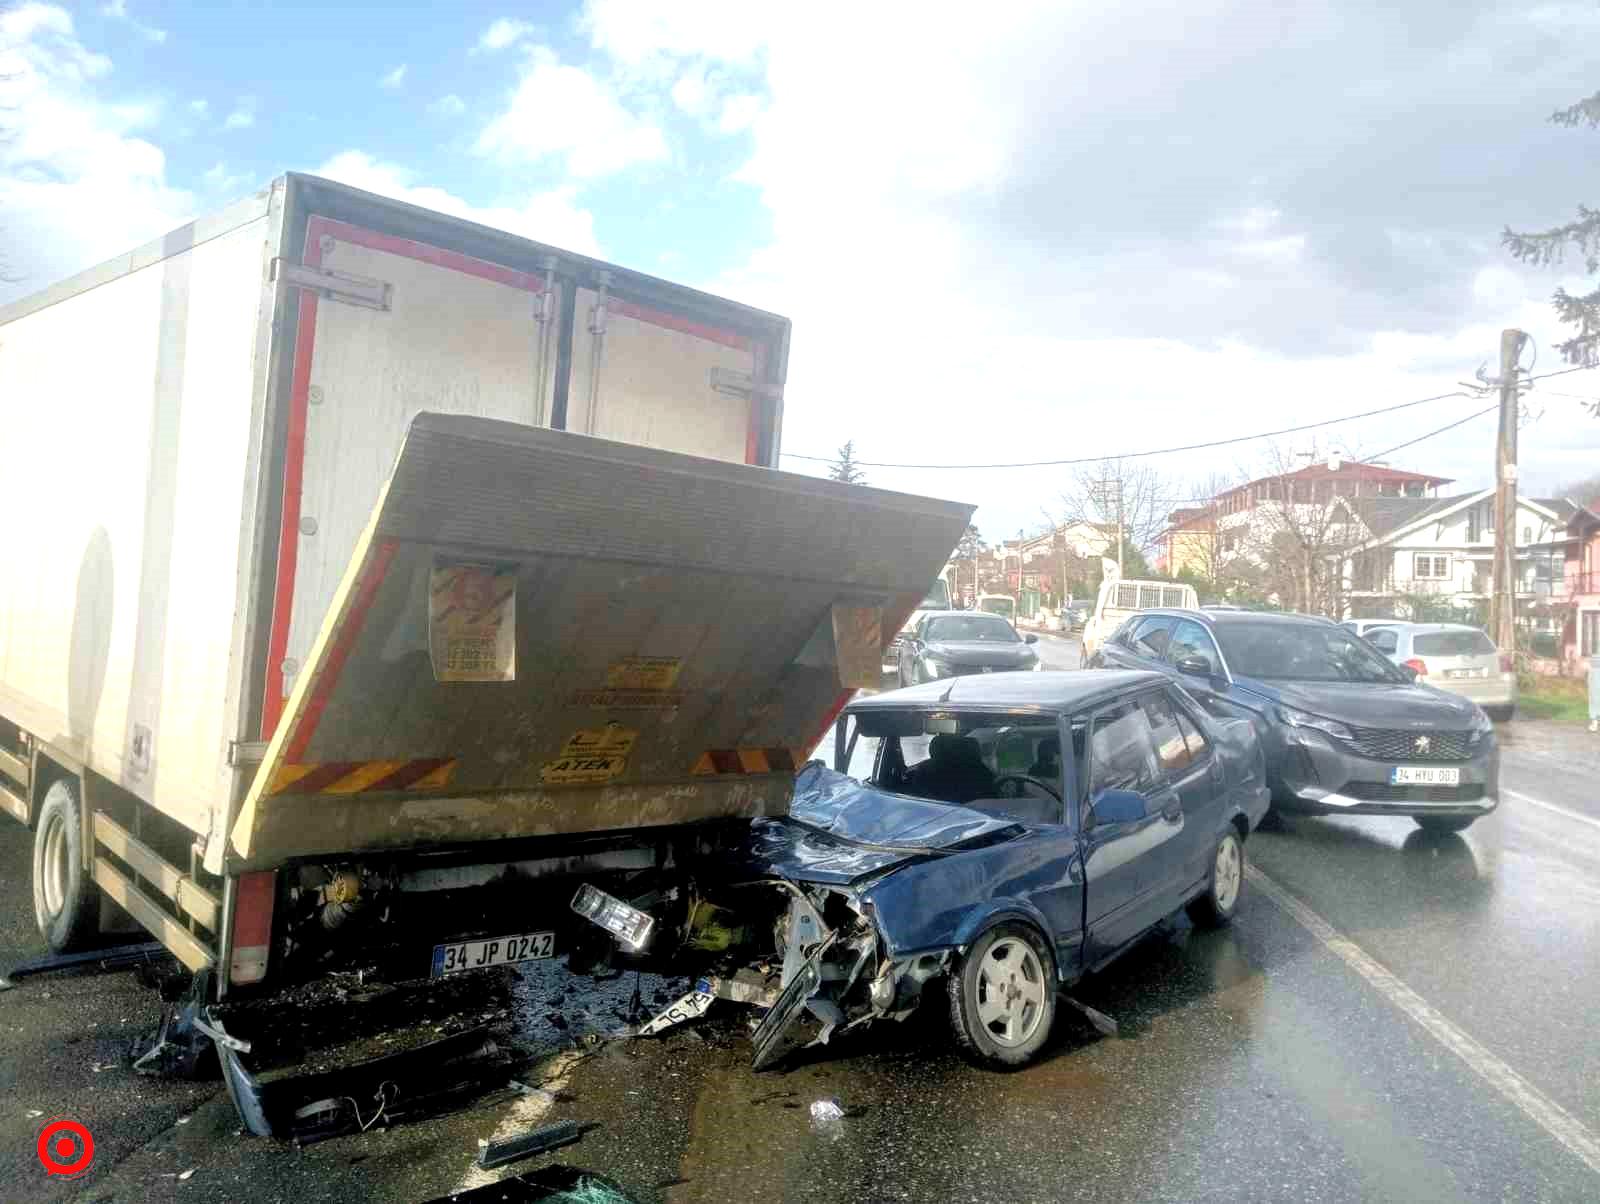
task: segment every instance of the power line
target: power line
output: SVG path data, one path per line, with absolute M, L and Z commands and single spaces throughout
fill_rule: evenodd
M 1499 408 L 1497 404 L 1439 428 L 1368 457 L 1358 463 L 1370 465 L 1375 461 L 1460 426 L 1477 418 L 1493 412 Z
M 863 467 L 922 470 L 987 470 L 1068 466 L 1099 463 L 1108 460 L 1144 458 L 1213 448 L 1306 431 L 1380 415 L 1455 397 L 1470 398 L 1483 394 L 1455 391 L 1418 399 L 1376 409 L 1286 428 L 1179 446 L 1115 454 L 1029 462 L 917 464 L 890 462 L 851 461 Z M 823 463 L 834 463 L 838 456 L 822 456 L 783 451 L 781 457 Z M 1529 382 L 1589 369 L 1585 365 L 1525 378 Z M 1412 445 L 1406 442 L 1390 452 Z M 1454 423 L 1440 430 L 1447 430 L 1461 423 Z M 1432 436 L 1421 436 L 1415 443 Z

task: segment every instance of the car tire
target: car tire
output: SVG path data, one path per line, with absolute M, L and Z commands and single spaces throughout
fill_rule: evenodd
M 99 911 L 98 889 L 83 866 L 81 813 L 77 784 L 67 779 L 56 779 L 46 792 L 34 834 L 32 877 L 34 908 L 38 929 L 53 952 L 64 953 L 84 949 L 98 935 Z
M 1053 960 L 1043 936 L 1032 925 L 1010 922 L 995 926 L 976 939 L 947 981 L 953 1032 L 963 1053 L 976 1064 L 997 1068 L 1021 1067 L 1034 1059 L 1049 1038 L 1056 1010 L 1056 983 Z
M 1414 822 L 1426 832 L 1437 834 L 1459 833 L 1475 823 L 1477 816 L 1414 816 Z
M 1215 847 L 1205 890 L 1187 905 L 1188 916 L 1197 926 L 1213 928 L 1227 926 L 1234 917 L 1244 887 L 1245 858 L 1242 841 L 1237 830 L 1230 825 Z
M 1515 704 L 1506 706 L 1484 707 L 1485 713 L 1493 723 L 1505 723 L 1512 720 L 1516 709 Z

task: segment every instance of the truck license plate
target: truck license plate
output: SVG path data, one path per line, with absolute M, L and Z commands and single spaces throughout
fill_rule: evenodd
M 1450 679 L 1476 679 L 1486 677 L 1488 671 L 1481 669 L 1468 668 L 1447 670 L 1445 676 Z
M 1390 785 L 1458 786 L 1460 782 L 1460 769 L 1452 767 L 1397 767 L 1391 770 Z
M 554 954 L 554 932 L 537 932 L 439 945 L 433 951 L 430 978 L 438 978 L 455 973 L 532 960 L 551 958 Z

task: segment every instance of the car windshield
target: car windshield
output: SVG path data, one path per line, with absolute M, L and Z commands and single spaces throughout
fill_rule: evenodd
M 1214 630 L 1230 670 L 1237 675 L 1262 679 L 1388 683 L 1408 680 L 1405 675 L 1362 639 L 1341 628 L 1310 623 L 1267 622 L 1219 623 Z
M 936 580 L 930 588 L 921 603 L 920 608 L 927 610 L 941 610 L 950 608 L 950 601 L 948 587 L 944 580 Z
M 1412 651 L 1419 656 L 1466 656 L 1494 654 L 1498 649 L 1486 633 L 1476 630 L 1461 630 L 1419 634 L 1412 638 Z
M 1000 784 L 1007 779 L 1017 780 L 1017 790 L 1008 792 L 1046 806 L 1012 804 L 1020 813 L 1037 820 L 1060 823 L 1059 807 L 1063 790 L 1060 730 L 1054 721 L 1027 720 L 985 713 L 975 714 L 945 713 L 933 719 L 918 713 L 877 713 L 856 717 L 843 771 L 856 778 L 895 792 L 929 800 L 964 805 L 980 800 L 1007 797 Z
M 1016 643 L 1020 638 L 1010 623 L 1002 618 L 976 615 L 941 617 L 930 621 L 925 638 L 931 642 L 977 642 Z

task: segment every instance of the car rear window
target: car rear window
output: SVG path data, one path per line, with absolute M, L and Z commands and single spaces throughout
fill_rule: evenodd
M 1412 644 L 1413 651 L 1420 656 L 1460 656 L 1494 654 L 1497 650 L 1492 640 L 1482 631 L 1470 630 L 1419 634 L 1413 637 Z

